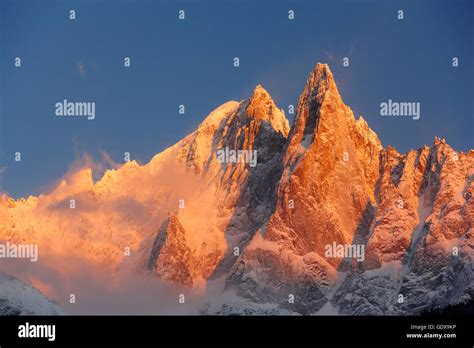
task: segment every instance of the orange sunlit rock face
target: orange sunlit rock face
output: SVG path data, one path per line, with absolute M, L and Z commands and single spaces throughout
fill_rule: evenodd
M 101 179 L 94 181 L 92 167 L 74 169 L 50 191 L 37 197 L 15 200 L 3 195 L 0 204 L 0 240 L 16 243 L 37 243 L 40 251 L 39 263 L 45 263 L 58 274 L 58 282 L 66 282 L 71 273 L 87 272 L 71 260 L 83 260 L 89 267 L 112 273 L 132 269 L 184 287 L 205 288 L 207 281 L 221 277 L 226 278 L 226 286 L 247 299 L 280 303 L 290 293 L 308 299 L 296 311 L 302 313 L 318 310 L 331 300 L 350 308 L 345 290 L 364 286 L 370 294 L 371 276 L 391 265 L 392 285 L 408 277 L 407 293 L 415 276 L 437 264 L 450 269 L 452 248 L 457 246 L 468 264 L 472 262 L 474 205 L 473 200 L 474 150 L 467 153 L 456 152 L 443 140 L 436 138 L 434 144 L 401 155 L 389 145 L 386 150 L 363 118 L 355 119 L 351 110 L 342 100 L 329 67 L 319 63 L 311 73 L 301 95 L 291 131 L 283 111 L 277 107 L 264 87 L 257 86 L 249 99 L 239 102 L 229 101 L 211 112 L 194 132 L 142 165 L 132 161 L 105 172 Z M 358 259 L 328 255 L 328 247 L 339 244 L 364 246 L 364 254 Z M 255 164 L 229 160 L 223 163 L 216 154 L 223 149 L 241 151 L 242 159 L 254 150 L 257 156 Z M 42 291 L 54 298 L 57 291 L 55 285 L 31 276 L 30 280 Z

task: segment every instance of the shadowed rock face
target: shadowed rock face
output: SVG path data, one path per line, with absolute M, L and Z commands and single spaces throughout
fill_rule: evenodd
M 209 198 L 192 214 L 200 214 L 204 211 L 211 211 L 211 220 L 221 220 L 221 225 L 207 224 L 196 234 L 196 223 L 192 223 L 187 229 L 180 222 L 193 221 L 196 217 L 187 213 L 187 208 L 173 214 L 159 232 L 152 252 L 152 259 L 157 261 L 152 267 L 156 274 L 169 280 L 188 285 L 195 285 L 198 280 L 219 277 L 229 271 L 235 261 L 234 248 L 244 249 L 253 235 L 269 216 L 275 205 L 277 183 L 280 178 L 282 169 L 281 155 L 289 130 L 288 122 L 282 111 L 278 109 L 268 93 L 261 86 L 257 86 L 249 99 L 241 102 L 234 108 L 219 117 L 211 114 L 200 126 L 189 143 L 182 146 L 180 154 L 186 161 L 186 167 L 193 170 L 198 178 L 196 189 Z M 218 151 L 224 149 L 256 153 L 256 163 L 228 162 L 220 163 L 217 159 Z M 217 233 L 221 239 L 213 249 L 207 248 L 208 244 L 205 237 Z M 185 240 L 197 237 L 204 247 L 197 250 L 189 246 Z M 197 201 L 203 196 L 199 195 Z
M 456 152 L 441 139 L 436 138 L 434 144 L 401 155 L 389 145 L 386 150 L 361 116 L 357 120 L 342 100 L 329 67 L 319 63 L 311 72 L 299 100 L 292 128 L 263 86 L 257 86 L 248 100 L 227 102 L 211 112 L 194 132 L 156 156 L 146 165 L 130 162 L 115 170 L 107 171 L 99 181 L 94 182 L 91 169 L 86 168 L 73 173 L 48 194 L 15 201 L 3 195 L 0 205 L 0 240 L 47 245 L 49 252 L 71 252 L 101 267 L 119 271 L 124 262 L 124 245 L 130 248 L 138 272 L 148 271 L 179 286 L 205 288 L 208 280 L 224 277 L 226 281 L 225 293 L 235 293 L 245 301 L 206 309 L 206 313 L 316 313 L 321 309 L 347 314 L 400 314 L 415 313 L 471 299 L 473 294 L 473 205 L 474 152 Z M 327 255 L 327 245 L 361 245 L 364 251 L 361 259 Z M 219 160 L 218 151 L 225 149 L 257 154 L 257 163 Z M 70 198 L 76 199 L 77 205 L 73 213 L 68 207 Z M 254 307 L 239 307 L 246 301 Z
M 148 267 L 160 277 L 186 285 L 193 285 L 193 280 L 189 268 L 195 266 L 196 261 L 192 251 L 186 244 L 184 238 L 184 231 L 175 214 L 170 214 L 170 217 L 164 222 L 157 235 L 152 250 L 149 261 Z

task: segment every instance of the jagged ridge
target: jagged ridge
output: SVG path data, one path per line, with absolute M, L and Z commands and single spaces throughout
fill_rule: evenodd
M 207 280 L 226 276 L 226 289 L 257 303 L 270 303 L 291 312 L 312 313 L 331 305 L 341 313 L 354 314 L 414 313 L 472 298 L 472 222 L 473 218 L 472 187 L 474 151 L 468 153 L 456 152 L 440 138 L 433 145 L 401 154 L 389 146 L 386 150 L 362 117 L 355 119 L 351 110 L 343 102 L 328 66 L 319 63 L 310 74 L 299 101 L 295 119 L 290 131 L 287 119 L 262 86 L 257 86 L 248 100 L 227 102 L 212 112 L 193 133 L 156 156 L 145 166 L 133 161 L 107 173 L 96 183 L 89 168 L 72 173 L 48 194 L 16 201 L 4 196 L 0 208 L 0 239 L 47 244 L 52 253 L 70 249 L 73 254 L 118 271 L 124 259 L 123 247 L 130 247 L 136 264 L 162 279 L 186 286 L 204 287 Z M 365 261 L 359 262 L 349 259 L 327 258 L 324 252 L 325 246 L 332 243 L 345 244 L 357 243 L 366 246 Z M 224 148 L 257 152 L 258 161 L 255 168 L 246 163 L 219 163 L 216 153 Z M 77 208 L 72 212 L 68 206 L 71 198 L 75 199 Z M 296 296 L 295 304 L 288 302 L 288 294 Z M 406 300 L 398 305 L 397 298 L 401 293 Z M 452 255 L 453 246 L 460 248 L 457 256 Z M 216 312 L 228 313 L 228 308 Z

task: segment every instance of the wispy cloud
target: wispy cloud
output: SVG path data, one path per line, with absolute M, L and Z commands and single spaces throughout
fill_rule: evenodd
M 100 147 L 99 150 L 101 157 L 101 162 L 111 168 L 116 169 L 117 169 L 122 166 L 123 163 L 115 162 L 110 156 L 104 149 Z
M 331 51 L 326 50 L 322 50 L 325 58 L 327 62 L 332 63 L 336 63 L 342 62 L 345 57 L 351 58 L 358 44 L 358 40 L 353 40 L 350 44 L 348 51 L 345 51 L 348 53 L 343 53 L 341 57 L 341 55 Z
M 325 58 L 326 61 L 331 63 L 335 61 L 334 55 L 333 53 L 326 50 L 323 50 L 323 51 Z
M 85 77 L 86 72 L 85 70 L 85 66 L 82 62 L 78 62 L 76 65 L 79 73 L 82 78 L 84 79 Z

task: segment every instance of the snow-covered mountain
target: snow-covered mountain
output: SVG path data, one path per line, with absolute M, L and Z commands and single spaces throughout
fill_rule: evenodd
M 53 301 L 43 296 L 39 290 L 24 283 L 10 276 L 0 273 L 0 315 L 59 315 L 64 313 L 58 305 Z
M 361 116 L 357 120 L 342 100 L 329 67 L 319 63 L 310 74 L 299 101 L 291 130 L 285 116 L 262 86 L 257 86 L 248 100 L 227 102 L 210 113 L 194 132 L 142 165 L 132 161 L 115 170 L 108 170 L 101 179 L 94 183 L 91 168 L 85 168 L 71 173 L 49 193 L 16 201 L 3 195 L 0 207 L 0 240 L 16 243 L 38 243 L 40 250 L 39 262 L 48 255 L 81 258 L 95 266 L 117 272 L 132 264 L 135 272 L 143 272 L 185 288 L 205 288 L 216 279 L 226 279 L 222 295 L 210 300 L 200 313 L 210 314 L 250 313 L 415 314 L 429 308 L 437 308 L 473 298 L 473 205 L 474 151 L 456 152 L 441 139 L 436 138 L 434 144 L 401 155 L 389 145 L 386 150 Z M 327 255 L 327 247 L 333 246 L 357 245 L 364 251 L 360 258 Z
M 361 117 L 356 122 L 350 109 L 343 104 L 328 66 L 318 65 L 311 74 L 300 99 L 294 124 L 289 136 L 283 158 L 285 170 L 279 183 L 276 208 L 265 227 L 265 235 L 256 234 L 243 255 L 235 264 L 228 279 L 228 287 L 235 288 L 240 295 L 260 303 L 262 298 L 296 310 L 301 313 L 314 313 L 326 306 L 336 307 L 341 314 L 393 314 L 418 313 L 425 309 L 442 306 L 473 298 L 473 218 L 474 206 L 472 198 L 474 171 L 474 150 L 467 153 L 456 152 L 437 137 L 432 147 L 424 147 L 401 156 L 393 148 L 383 149 L 377 137 Z M 324 247 L 333 243 L 365 245 L 365 256 L 362 262 L 349 258 L 326 257 Z M 288 302 L 288 293 L 296 297 L 294 305 Z

